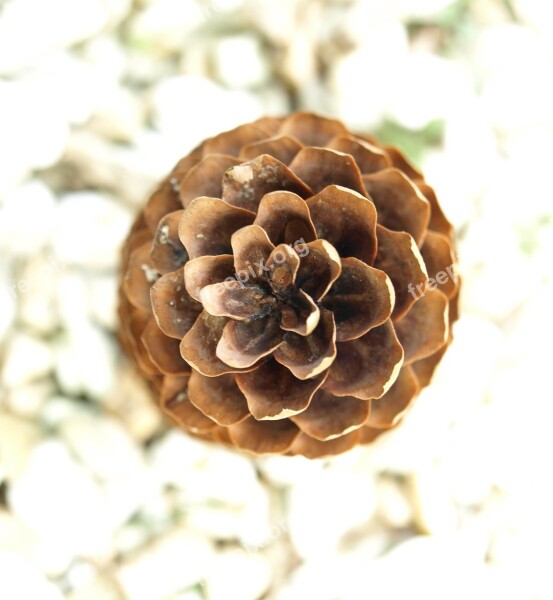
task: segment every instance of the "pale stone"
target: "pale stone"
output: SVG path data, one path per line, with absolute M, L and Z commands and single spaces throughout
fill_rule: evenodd
M 2 572 L 2 580 L 0 586 L 0 590 L 3 596 L 12 600 L 26 600 L 32 598 L 40 598 L 40 600 L 63 600 L 62 592 L 52 583 L 50 582 L 24 558 L 15 553 L 0 549 L 0 572 Z
M 52 350 L 50 346 L 41 340 L 25 333 L 17 333 L 10 338 L 7 344 L 6 356 L 2 367 L 2 382 L 9 388 L 14 388 L 33 381 L 50 373 L 54 364 Z
M 113 545 L 116 552 L 123 555 L 127 555 L 138 550 L 147 543 L 151 536 L 151 533 L 147 525 L 148 524 L 129 522 L 131 523 L 126 523 L 117 529 L 114 534 Z
M 64 265 L 52 258 L 35 257 L 29 261 L 19 275 L 19 281 L 28 283 L 25 293 L 19 293 L 19 315 L 23 325 L 30 331 L 45 336 L 54 332 L 59 323 L 56 302 L 56 286 L 59 280 L 58 274 L 64 271 Z
M 142 44 L 147 45 L 155 52 L 163 56 L 172 51 L 182 50 L 183 38 L 190 32 L 204 23 L 205 15 L 198 3 L 192 1 L 183 3 L 176 0 L 159 0 L 151 3 L 135 15 L 131 22 L 130 32 L 133 38 Z
M 83 192 L 69 193 L 61 199 L 58 209 L 53 242 L 54 251 L 57 259 L 67 264 L 99 269 L 114 268 L 118 263 L 120 247 L 127 234 L 133 217 L 122 205 L 109 196 L 95 192 Z
M 66 571 L 73 558 L 72 554 L 63 544 L 59 544 L 55 537 L 42 537 L 28 527 L 20 520 L 7 511 L 0 510 L 0 545 L 2 549 L 12 551 L 28 560 L 42 572 L 50 577 L 58 577 Z
M 536 29 L 544 33 L 549 41 L 551 41 L 552 21 L 553 11 L 550 3 L 544 3 L 539 0 L 514 0 L 515 13 L 526 23 L 531 26 L 532 30 Z
M 162 412 L 154 403 L 151 392 L 145 383 L 137 377 L 134 368 L 127 361 L 119 366 L 116 379 L 109 391 L 98 399 L 102 406 L 107 410 L 118 416 L 134 439 L 144 442 L 152 438 L 161 428 L 164 422 Z
M 351 574 L 344 571 L 344 562 L 340 556 L 331 555 L 327 557 L 319 557 L 315 560 L 305 560 L 294 570 L 280 587 L 276 596 L 277 600 L 294 600 L 306 598 L 315 598 L 319 600 L 334 600 L 343 597 L 344 589 Z
M 57 341 L 55 348 L 56 362 L 56 374 L 63 392 L 67 394 L 85 394 L 95 398 L 99 398 L 110 389 L 115 379 L 115 364 L 116 349 L 112 340 L 99 328 L 85 322 L 80 325 L 76 325 Z
M 40 416 L 41 422 L 49 428 L 58 429 L 67 420 L 73 419 L 77 416 L 89 415 L 89 409 L 88 405 L 79 402 L 75 402 L 74 398 L 66 397 L 57 394 L 49 397 L 48 400 L 44 406 Z
M 88 65 L 91 65 L 97 72 L 101 72 L 107 78 L 112 81 L 120 81 L 125 77 L 128 66 L 128 58 L 127 51 L 121 40 L 107 33 L 105 33 L 88 40 L 81 50 L 81 55 Z
M 265 594 L 271 582 L 271 568 L 266 558 L 260 554 L 251 554 L 238 550 L 226 550 L 218 554 L 214 560 L 211 573 L 206 579 L 205 586 L 210 600 L 257 600 Z
M 177 431 L 172 431 L 151 449 L 152 464 L 161 481 L 174 486 L 185 491 L 190 502 L 204 502 L 211 499 L 237 506 L 250 504 L 250 498 L 259 496 L 261 488 L 252 463 L 246 456 L 199 442 Z M 228 485 L 229 477 L 233 478 L 233 486 Z
M 53 230 L 56 214 L 56 200 L 50 188 L 40 181 L 32 180 L 19 187 L 6 196 L 4 204 L 0 209 L 0 250 L 11 255 L 34 255 L 43 250 L 49 241 Z M 25 290 L 33 288 L 32 281 L 22 280 L 21 286 L 16 285 L 20 282 L 15 280 L 16 287 L 11 290 L 17 296 L 24 292 L 20 288 L 25 287 Z M 46 256 L 43 260 L 55 269 L 55 264 Z M 5 155 L 7 161 L 11 160 L 12 153 L 6 149 Z
M 381 477 L 377 483 L 378 507 L 378 514 L 386 524 L 394 528 L 406 528 L 411 524 L 413 517 L 411 505 L 407 496 L 400 483 L 387 477 Z
M 135 96 L 125 89 L 112 85 L 105 91 L 100 100 L 93 109 L 93 116 L 89 128 L 105 138 L 119 142 L 131 142 L 139 133 L 145 117 L 144 107 Z
M 369 474 L 362 478 L 349 473 L 336 470 L 327 470 L 304 479 L 290 490 L 288 522 L 289 533 L 293 543 L 300 556 L 309 558 L 320 556 L 325 557 L 334 552 L 341 538 L 351 530 L 369 521 L 374 514 L 377 507 L 377 501 L 374 484 Z
M 348 591 L 341 596 L 346 600 L 360 600 L 368 597 L 376 589 L 383 600 L 423 596 L 428 599 L 439 600 L 446 598 L 453 600 L 463 600 L 467 598 L 485 598 L 490 596 L 479 596 L 479 574 L 485 556 L 486 546 L 478 539 L 465 534 L 446 536 L 417 536 L 395 546 L 390 552 L 379 559 L 364 564 L 362 580 L 344 578 Z M 463 572 L 465 576 L 460 579 L 459 572 Z
M 110 276 L 98 276 L 90 279 L 89 284 L 89 310 L 91 318 L 96 322 L 107 329 L 114 330 L 117 328 L 118 319 L 117 315 L 118 297 L 118 289 L 119 283 L 116 277 Z
M 68 162 L 77 168 L 84 182 L 91 187 L 108 189 L 122 201 L 142 208 L 149 194 L 154 191 L 171 166 L 182 156 L 192 148 L 181 138 L 180 145 L 171 143 L 163 136 L 151 130 L 142 130 L 135 139 L 132 145 L 115 145 L 89 130 L 74 131 L 68 143 L 66 154 Z
M 170 533 L 164 536 L 135 557 L 126 561 L 117 571 L 116 577 L 126 596 L 135 600 L 163 600 L 178 591 L 200 583 L 209 572 L 213 563 L 213 549 L 210 543 L 204 538 L 193 534 L 183 529 L 176 528 Z
M 206 138 L 263 116 L 263 110 L 258 100 L 253 94 L 236 90 L 226 90 L 204 77 L 180 76 L 165 79 L 156 86 L 152 98 L 152 104 L 156 126 L 163 135 L 165 146 L 174 150 L 175 161 Z M 198 119 L 199 114 L 210 114 L 210 119 Z M 183 104 L 188 108 L 182 111 Z M 182 132 L 187 132 L 184 137 Z
M 78 4 L 67 0 L 53 0 L 47 5 L 39 0 L 19 0 L 7 4 L 0 19 L 0 74 L 8 75 L 33 62 L 43 54 L 74 44 L 96 34 L 109 24 L 115 24 L 125 15 L 130 5 L 129 0 L 110 0 L 103 2 L 96 0 L 81 0 Z M 52 19 L 52 14 L 63 15 L 64 19 Z M 19 35 L 20 31 L 27 31 L 26 39 Z M 33 20 L 29 22 L 29 15 L 33 15 Z M 49 23 L 50 27 L 44 27 L 43 23 Z
M 256 464 L 263 474 L 274 485 L 281 487 L 288 487 L 301 482 L 304 478 L 309 477 L 314 473 L 321 472 L 324 468 L 324 461 L 311 461 L 303 457 L 268 456 L 256 458 Z
M 430 466 L 414 473 L 411 479 L 411 493 L 416 523 L 422 532 L 430 534 L 442 534 L 454 532 L 459 523 L 459 517 L 451 495 L 444 477 L 443 470 L 436 466 Z
M 5 403 L 11 412 L 19 416 L 29 418 L 36 418 L 40 415 L 48 397 L 54 393 L 54 383 L 49 379 L 43 379 L 11 390 L 7 393 Z
M 264 491 L 260 490 L 249 498 L 249 502 L 238 505 L 228 504 L 217 506 L 202 505 L 196 506 L 192 503 L 187 515 L 186 523 L 189 527 L 210 537 L 215 540 L 238 540 L 246 550 L 254 552 L 269 546 L 284 535 L 288 528 L 284 519 L 271 524 L 269 500 Z M 180 504 L 186 505 L 190 502 L 186 496 L 178 496 Z
M 66 595 L 66 600 L 121 600 L 121 593 L 119 587 L 112 579 L 107 576 L 98 576 L 94 580 L 68 592 Z
M 35 169 L 42 169 L 52 166 L 61 158 L 69 135 L 69 124 L 58 99 L 56 89 L 30 78 L 12 81 L 0 80 L 0 97 L 2 97 L 2 109 L 0 113 L 0 154 L 4 161 L 0 176 L 0 197 L 11 191 Z M 36 228 L 40 223 L 40 219 L 31 226 L 28 212 L 23 226 Z M 0 30 L 0 47 L 7 38 Z M 0 49 L 1 58 L 11 54 L 11 50 L 7 52 Z M 19 2 L 12 2 L 9 6 L 20 6 Z M 7 21 L 0 19 L 0 26 Z M 42 102 L 36 101 L 38 96 Z M 31 245 L 34 240 L 28 240 Z
M 20 474 L 24 469 L 35 445 L 41 439 L 41 433 L 39 428 L 33 423 L 11 415 L 7 414 L 0 414 L 0 455 L 2 459 L 2 467 L 5 477 L 9 480 Z
M 223 38 L 215 44 L 214 53 L 217 79 L 224 85 L 231 88 L 247 88 L 263 84 L 268 76 L 268 71 L 259 39 L 252 35 L 237 35 Z
M 404 62 L 408 46 L 407 33 L 403 25 L 397 22 L 385 20 L 370 27 L 363 26 L 363 37 L 356 49 L 335 62 L 331 68 L 330 78 L 336 115 L 352 127 L 363 129 L 377 126 L 384 116 L 388 107 L 389 93 L 384 82 L 389 81 L 390 73 L 394 73 L 400 69 Z M 365 72 L 368 64 L 371 64 L 371 86 L 360 74 Z M 377 55 L 380 60 L 374 60 Z
M 419 52 L 408 54 L 402 61 L 398 71 L 385 87 L 389 95 L 385 115 L 409 129 L 422 129 L 434 120 L 445 119 L 461 109 L 471 94 L 471 83 L 456 63 L 429 53 Z M 417 89 L 417 93 L 414 97 L 409 91 Z M 436 81 L 440 81 L 442 85 L 438 86 L 434 85 Z
M 0 267 L 0 339 L 3 339 L 8 332 L 13 323 L 16 312 L 16 301 L 17 295 L 15 290 L 10 285 L 11 282 L 8 273 L 7 264 Z
M 101 490 L 91 476 L 79 465 L 75 462 L 66 449 L 59 441 L 44 441 L 35 447 L 30 456 L 25 469 L 13 480 L 8 490 L 8 502 L 13 514 L 44 539 L 52 538 L 61 546 L 86 556 L 103 556 L 109 548 L 111 532 L 106 519 L 104 499 Z

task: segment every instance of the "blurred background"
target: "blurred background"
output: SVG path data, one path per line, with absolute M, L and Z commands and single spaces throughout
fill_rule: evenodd
M 550 180 L 553 139 L 553 3 L 537 0 L 0 0 L 0 598 L 7 600 L 347 600 L 424 598 L 428 600 L 552 600 L 551 458 L 553 454 L 551 368 L 553 281 L 553 194 Z M 114 338 L 118 249 L 137 210 L 174 163 L 205 137 L 266 114 L 280 115 L 303 107 L 341 118 L 350 126 L 400 146 L 423 171 L 457 230 L 464 287 L 455 341 L 429 389 L 425 389 L 401 427 L 372 445 L 331 460 L 309 462 L 301 458 L 250 458 L 192 440 L 167 426 L 117 348 Z

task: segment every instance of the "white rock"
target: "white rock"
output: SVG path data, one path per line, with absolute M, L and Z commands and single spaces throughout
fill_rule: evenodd
M 343 560 L 338 556 L 332 555 L 327 557 L 320 557 L 312 561 L 305 561 L 293 571 L 287 580 L 278 591 L 276 600 L 297 600 L 307 598 L 315 598 L 319 600 L 334 600 L 342 597 L 346 583 L 352 574 L 345 572 Z
M 144 118 L 144 111 L 143 106 L 135 95 L 123 88 L 111 84 L 105 91 L 93 110 L 93 117 L 89 127 L 103 137 L 118 142 L 131 142 L 138 134 L 142 126 Z
M 404 490 L 401 489 L 398 482 L 386 477 L 378 480 L 377 484 L 378 504 L 379 502 L 378 512 L 380 517 L 390 526 L 394 528 L 407 528 L 413 519 L 412 508 Z
M 248 16 L 263 33 L 267 35 L 269 39 L 274 41 L 278 44 L 286 45 L 288 43 L 290 34 L 297 26 L 297 7 L 292 3 L 280 3 L 268 1 L 270 2 L 250 2 L 247 4 Z M 207 6 L 217 7 L 228 3 L 237 4 L 244 4 L 246 0 L 210 0 Z M 213 16 L 217 15 L 218 11 L 212 11 Z
M 103 96 L 106 87 L 115 85 L 109 80 L 109 73 L 102 73 L 76 55 L 62 51 L 52 54 L 48 54 L 36 60 L 33 65 L 32 82 L 37 86 L 41 86 L 54 91 L 58 107 L 65 118 L 69 123 L 83 125 L 89 120 L 96 102 Z
M 297 484 L 290 490 L 288 522 L 290 536 L 299 555 L 303 557 L 325 557 L 334 552 L 342 536 L 354 528 L 366 523 L 373 516 L 377 506 L 377 501 L 374 483 L 369 474 L 364 478 L 336 470 L 327 470 L 312 476 Z
M 238 539 L 242 533 L 244 518 L 244 507 L 239 507 L 199 505 L 200 506 L 192 506 L 187 513 L 186 524 L 193 531 L 198 532 L 216 541 L 226 540 L 230 541 Z M 265 545 L 264 540 L 257 545 L 253 546 L 256 549 Z M 187 505 L 187 500 L 183 499 L 182 505 Z M 268 528 L 266 530 L 268 536 Z
M 462 317 L 454 326 L 454 341 L 437 369 L 433 383 L 444 387 L 443 393 L 448 395 L 448 401 L 443 408 L 446 413 L 448 408 L 453 418 L 465 413 L 468 405 L 472 407 L 481 403 L 497 371 L 505 341 L 504 333 L 495 325 L 484 319 L 468 315 Z M 471 374 L 470 381 L 466 378 L 459 378 L 453 383 L 455 374 L 459 372 L 459 368 Z M 474 343 L 474 339 L 478 339 L 478 344 Z
M 0 511 L 0 547 L 5 550 L 13 551 L 28 560 L 42 572 L 50 577 L 59 577 L 66 571 L 73 558 L 72 553 L 65 547 L 61 547 L 54 538 L 43 538 L 7 511 Z
M 544 32 L 551 42 L 552 20 L 553 12 L 550 4 L 546 4 L 537 0 L 514 0 L 515 13 L 533 28 Z
M 115 551 L 122 555 L 127 555 L 138 550 L 146 544 L 152 534 L 147 525 L 146 524 L 130 522 L 123 525 L 115 531 L 113 543 Z
M 221 38 L 215 45 L 214 55 L 217 79 L 224 85 L 233 88 L 246 88 L 263 84 L 268 76 L 267 64 L 264 59 L 262 47 L 258 38 L 249 34 L 244 34 Z
M 53 244 L 55 254 L 58 260 L 68 264 L 97 269 L 115 268 L 119 259 L 119 249 L 130 228 L 132 215 L 113 199 L 106 195 L 95 192 L 76 192 L 67 195 L 61 199 L 58 209 Z
M 496 425 L 494 421 L 496 416 L 489 405 L 485 405 L 472 408 L 468 407 L 464 414 L 460 416 L 451 432 L 450 446 L 443 458 L 442 473 L 443 482 L 447 487 L 455 503 L 462 506 L 479 506 L 483 505 L 491 492 L 493 483 L 493 456 L 497 450 L 495 444 L 490 442 L 489 432 L 495 429 Z
M 286 533 L 288 527 L 284 518 L 271 524 L 269 499 L 264 490 L 258 490 L 258 493 L 252 494 L 248 504 L 211 506 L 207 505 L 191 505 L 187 512 L 186 524 L 193 530 L 200 532 L 215 540 L 238 540 L 247 551 L 256 552 L 272 544 Z M 181 505 L 188 505 L 189 501 L 186 496 L 179 500 Z
M 28 175 L 32 170 L 46 168 L 52 165 L 61 158 L 67 141 L 69 130 L 67 118 L 59 101 L 56 89 L 45 84 L 31 79 L 8 81 L 0 80 L 0 96 L 2 100 L 2 107 L 0 113 L 0 130 L 2 134 L 0 141 L 0 153 L 4 160 L 4 167 L 0 176 L 0 197 L 10 191 Z M 6 38 L 0 30 L 0 47 Z M 0 55 L 4 57 L 12 52 L 0 51 Z M 0 19 L 0 26 L 7 21 Z M 21 5 L 14 2 L 11 6 Z M 35 226 L 41 221 L 35 221 Z
M 155 492 L 151 494 L 149 498 L 143 502 L 139 512 L 135 520 L 136 521 L 147 526 L 151 538 L 161 535 L 173 528 L 174 520 L 173 509 L 174 511 L 173 499 L 173 495 L 168 493 L 163 489 L 154 488 Z
M 120 527 L 157 491 L 156 478 L 147 469 L 140 450 L 135 442 L 117 421 L 108 417 L 89 414 L 82 412 L 76 414 L 72 411 L 64 416 L 59 414 L 53 418 L 60 424 L 60 433 L 80 460 L 103 484 L 103 492 L 106 519 L 112 528 Z M 50 411 L 50 421 L 52 416 Z
M 18 279 L 19 305 L 19 316 L 24 327 L 30 331 L 45 336 L 54 332 L 59 324 L 56 302 L 56 289 L 59 279 L 59 274 L 64 270 L 64 265 L 50 257 L 36 257 L 27 262 Z M 22 287 L 22 282 L 27 282 L 27 288 Z
M 18 554 L 23 557 L 32 562 L 36 551 L 35 551 L 38 540 L 37 535 L 32 532 L 19 521 L 8 511 L 2 509 L 0 512 L 0 546 L 2 550 L 8 550 Z
M 128 57 L 127 50 L 118 38 L 108 34 L 101 34 L 89 40 L 81 49 L 81 55 L 88 65 L 92 66 L 97 72 L 102 74 L 111 81 L 120 81 L 124 78 L 128 64 Z
M 344 600 L 362 600 L 378 589 L 379 599 L 394 600 L 398 598 L 423 597 L 432 600 L 460 600 L 477 597 L 479 581 L 477 576 L 485 557 L 486 546 L 479 540 L 467 535 L 419 537 L 412 538 L 398 545 L 390 552 L 382 558 L 364 565 L 363 577 L 352 580 L 344 579 L 348 587 L 347 593 L 343 594 Z M 458 577 L 459 572 L 463 572 L 465 577 Z
M 238 550 L 227 550 L 217 554 L 213 562 L 212 570 L 205 583 L 205 587 L 210 600 L 258 600 L 267 590 L 271 581 L 271 569 L 266 558 L 260 554 L 251 554 Z
M 75 326 L 57 341 L 55 348 L 55 368 L 58 379 L 63 392 L 69 394 L 86 394 L 94 398 L 99 398 L 110 389 L 115 379 L 116 357 L 116 349 L 113 341 L 102 330 L 88 323 L 84 323 L 79 326 Z
M 490 173 L 494 173 L 497 163 L 497 142 L 494 132 L 478 98 L 465 89 L 463 103 L 455 105 L 455 110 L 451 110 L 445 122 L 444 133 L 444 149 L 427 152 L 422 162 L 422 167 L 426 178 L 434 188 L 442 206 L 448 217 L 456 227 L 460 227 L 473 219 L 478 209 L 481 196 L 487 192 L 490 186 Z M 451 181 L 455 174 L 455 164 L 462 160 L 471 173 L 471 177 L 458 181 L 456 185 Z M 468 147 L 472 148 L 470 152 L 466 152 Z
M 182 51 L 183 39 L 187 34 L 204 23 L 205 15 L 201 7 L 195 1 L 183 3 L 176 0 L 158 0 L 151 3 L 135 15 L 131 22 L 130 33 L 134 39 L 163 55 L 171 51 Z
M 162 482 L 175 486 L 183 490 L 190 502 L 203 502 L 214 499 L 235 506 L 248 505 L 251 495 L 258 495 L 261 489 L 253 465 L 247 457 L 197 441 L 182 433 L 172 430 L 159 442 L 153 446 L 150 455 L 154 469 Z M 229 486 L 228 481 L 232 480 L 233 484 Z
M 163 600 L 172 594 L 201 582 L 209 572 L 213 561 L 213 549 L 210 543 L 204 538 L 193 534 L 183 529 L 175 529 L 134 558 L 127 561 L 119 568 L 116 576 L 126 596 L 135 600 Z
M 1 591 L 3 596 L 12 600 L 27 600 L 31 598 L 40 598 L 40 600 L 63 600 L 62 594 L 56 586 L 50 582 L 37 570 L 23 558 L 17 554 L 0 549 L 0 571 L 2 575 Z
M 104 410 L 116 415 L 123 422 L 134 439 L 145 442 L 158 433 L 163 423 L 162 413 L 153 401 L 151 392 L 143 381 L 137 377 L 134 368 L 127 362 L 123 362 L 118 369 L 116 380 L 110 390 L 99 399 Z
M 33 180 L 23 185 L 7 195 L 4 203 L 0 210 L 0 250 L 11 255 L 22 255 L 31 256 L 43 251 L 50 239 L 54 227 L 56 201 L 50 189 L 43 183 L 37 180 Z M 16 296 L 33 286 L 31 282 L 22 282 L 20 287 L 16 286 L 19 282 L 15 281 L 16 287 L 12 288 Z M 6 150 L 6 156 L 9 161 L 9 154 Z M 46 262 L 49 257 L 45 257 Z
M 288 487 L 301 482 L 304 478 L 308 478 L 315 473 L 322 471 L 325 467 L 324 461 L 311 461 L 303 457 L 297 456 L 293 457 L 277 456 L 269 456 L 256 458 L 256 464 L 263 474 L 273 484 L 280 487 Z
M 115 145 L 89 130 L 74 131 L 68 143 L 66 155 L 67 161 L 76 166 L 84 182 L 91 187 L 108 189 L 119 198 L 142 208 L 149 192 L 154 190 L 161 179 L 184 152 L 182 145 L 176 149 L 172 146 L 167 147 L 162 137 L 150 131 L 142 131 L 134 141 L 133 145 Z
M 65 580 L 71 589 L 81 588 L 92 583 L 98 577 L 98 569 L 92 563 L 79 560 L 73 563 L 65 575 Z
M 101 276 L 91 278 L 89 285 L 89 291 L 90 315 L 95 322 L 108 329 L 115 330 L 117 325 L 118 285 L 118 281 L 116 277 L 112 276 Z
M 317 87 L 318 67 L 316 53 L 313 51 L 314 41 L 311 36 L 307 35 L 304 28 L 297 28 L 291 35 L 287 45 L 287 50 L 282 62 L 282 69 L 290 81 L 300 89 L 302 94 Z
M 0 414 L 0 456 L 2 460 L 2 467 L 5 477 L 9 480 L 17 476 L 25 467 L 31 453 L 41 436 L 39 428 L 33 423 L 11 415 L 7 414 Z
M 90 582 L 66 593 L 66 600 L 97 600 L 101 598 L 103 600 L 121 600 L 121 593 L 116 584 L 108 575 L 100 575 Z
M 2 382 L 9 388 L 13 388 L 30 382 L 50 373 L 53 366 L 53 357 L 51 348 L 44 342 L 35 337 L 29 335 L 25 333 L 17 333 L 12 336 L 8 342 L 6 350 L 6 357 L 2 369 Z
M 7 265 L 0 267 L 0 339 L 3 339 L 9 330 L 13 322 L 16 312 L 16 303 L 17 295 L 16 290 L 11 287 L 13 284 L 8 276 Z
M 101 490 L 90 475 L 72 459 L 67 450 L 59 441 L 46 441 L 35 447 L 24 471 L 13 480 L 8 490 L 8 503 L 15 516 L 39 535 L 57 545 L 62 549 L 71 549 L 73 553 L 88 556 L 104 556 L 109 548 L 111 530 L 106 522 L 105 505 Z
M 444 477 L 443 469 L 433 465 L 415 472 L 411 480 L 411 493 L 416 522 L 422 532 L 432 534 L 447 534 L 455 531 L 459 524 L 459 515 Z
M 16 388 L 7 393 L 5 402 L 10 411 L 18 416 L 36 418 L 39 416 L 46 401 L 54 392 L 54 383 L 49 379 L 44 379 L 22 386 Z
M 406 476 L 422 465 L 427 465 L 436 457 L 441 455 L 448 441 L 448 427 L 450 423 L 449 415 L 444 414 L 444 410 L 439 411 L 443 402 L 444 393 L 436 383 L 429 389 L 425 389 L 419 396 L 413 406 L 402 420 L 399 426 L 395 429 L 382 435 L 371 445 L 369 459 L 375 468 Z
M 164 137 L 164 144 L 173 150 L 174 156 L 178 159 L 204 139 L 262 116 L 262 108 L 256 97 L 246 92 L 225 90 L 208 79 L 189 76 L 165 78 L 155 89 L 152 98 L 155 124 Z M 199 114 L 210 114 L 210 119 L 198 119 Z M 183 106 L 188 107 L 184 111 Z
M 229 12 L 234 11 L 243 7 L 245 3 L 245 0 L 208 0 L 205 10 L 208 16 L 215 16 L 221 13 Z
M 141 452 L 136 444 L 119 422 L 112 418 L 102 415 L 84 415 L 71 418 L 62 423 L 61 434 L 80 460 L 84 464 L 102 481 L 129 477 L 143 469 L 145 465 Z
M 466 99 L 470 97 L 472 84 L 457 65 L 452 61 L 442 58 L 430 53 L 409 53 L 401 63 L 398 72 L 386 82 L 385 88 L 389 95 L 386 111 L 388 117 L 406 127 L 412 129 L 421 129 L 428 125 L 433 120 L 444 119 L 464 106 Z M 435 81 L 441 81 L 440 87 L 435 85 Z M 416 95 L 412 94 L 413 90 L 417 90 Z
M 42 422 L 50 429 L 57 429 L 67 420 L 80 416 L 89 414 L 89 407 L 85 404 L 80 402 L 76 402 L 74 398 L 66 397 L 59 395 L 52 395 L 44 406 L 40 416 Z
M 399 13 L 403 18 L 415 21 L 418 20 L 431 20 L 431 18 L 435 16 L 439 17 L 442 11 L 448 8 L 456 0 L 423 0 L 419 1 L 407 0 L 398 0 L 397 2 L 391 3 L 397 5 L 397 9 Z
M 404 63 L 408 45 L 407 32 L 402 24 L 390 20 L 381 22 L 369 27 L 363 26 L 363 40 L 355 50 L 332 64 L 330 80 L 337 116 L 353 127 L 362 129 L 379 125 L 386 112 L 389 100 L 388 86 L 390 81 L 390 74 L 398 71 Z M 370 84 L 361 74 L 365 72 L 369 63 L 371 67 Z
M 514 27 L 504 28 L 496 32 L 493 40 L 497 54 L 504 54 L 504 62 L 483 78 L 483 86 L 481 94 L 482 102 L 490 120 L 500 131 L 509 134 L 521 129 L 546 126 L 551 123 L 551 114 L 550 107 L 553 102 L 553 90 L 547 79 L 540 76 L 541 70 L 550 68 L 549 47 L 534 36 L 529 36 Z M 512 80 L 517 80 L 517 86 L 511 89 L 508 96 L 504 96 Z M 534 65 L 533 70 L 526 69 L 529 63 Z
M 97 33 L 109 24 L 115 23 L 123 17 L 129 8 L 130 4 L 129 0 L 109 0 L 105 2 L 99 2 L 95 0 L 83 0 L 77 4 L 68 0 L 53 0 L 47 6 L 39 0 L 21 0 L 6 5 L 0 20 L 0 74 L 12 74 L 22 67 L 31 63 L 43 54 L 81 41 Z M 64 15 L 63 19 L 51 19 L 52 14 Z M 25 41 L 19 34 L 20 30 L 28 33 Z M 34 15 L 31 23 L 28 18 L 30 14 Z M 49 23 L 50 27 L 44 27 L 43 23 Z

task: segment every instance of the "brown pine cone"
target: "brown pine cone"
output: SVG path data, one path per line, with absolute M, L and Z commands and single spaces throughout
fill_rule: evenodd
M 163 411 L 188 433 L 255 453 L 300 454 L 311 458 L 342 453 L 358 444 L 372 442 L 381 432 L 395 426 L 421 388 L 429 382 L 451 339 L 450 325 L 457 317 L 458 280 L 456 276 L 452 226 L 443 214 L 432 189 L 396 148 L 379 145 L 374 139 L 350 133 L 341 122 L 308 113 L 296 113 L 286 118 L 265 118 L 208 139 L 179 162 L 151 198 L 131 230 L 123 251 L 123 275 L 120 293 L 120 340 L 153 390 Z

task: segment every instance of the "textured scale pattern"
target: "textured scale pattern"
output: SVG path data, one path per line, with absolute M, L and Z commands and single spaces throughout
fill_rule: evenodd
M 285 118 L 264 118 L 208 139 L 176 165 L 137 218 L 123 249 L 119 312 L 121 342 L 154 392 L 161 409 L 182 428 L 197 437 L 230 445 L 252 453 L 297 454 L 312 458 L 339 454 L 359 444 L 369 443 L 397 424 L 422 387 L 426 386 L 451 341 L 451 324 L 456 320 L 459 281 L 452 270 L 456 264 L 452 226 L 443 214 L 433 191 L 397 149 L 380 145 L 370 137 L 350 133 L 341 122 L 309 113 L 295 113 Z

